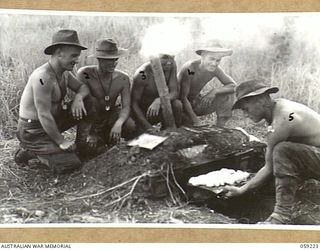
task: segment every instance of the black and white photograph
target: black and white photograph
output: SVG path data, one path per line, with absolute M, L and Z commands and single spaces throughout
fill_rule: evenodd
M 320 13 L 125 13 L 42 11 L 12 10 L 0 9 L 0 225 L 117 225 L 131 225 L 219 227 L 229 226 L 279 229 L 299 225 L 320 225 Z

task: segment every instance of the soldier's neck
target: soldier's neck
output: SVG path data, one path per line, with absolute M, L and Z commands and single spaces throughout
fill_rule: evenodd
M 109 72 L 102 69 L 101 67 L 97 66 L 97 70 L 99 74 L 100 77 L 110 77 L 108 76 L 112 75 L 113 72 Z
M 54 58 L 50 58 L 49 63 L 57 76 L 60 78 L 65 70 L 66 69 L 63 69 L 58 61 L 59 60 L 57 60 Z
M 275 110 L 276 102 L 274 101 L 273 100 L 270 106 L 268 106 L 268 110 L 267 111 L 265 120 L 266 120 L 269 125 L 273 122 L 274 108 Z
M 213 72 L 214 71 L 209 71 L 205 65 L 204 65 L 203 61 L 200 61 L 198 68 L 199 68 L 199 72 L 201 73 L 205 73 L 212 74 Z

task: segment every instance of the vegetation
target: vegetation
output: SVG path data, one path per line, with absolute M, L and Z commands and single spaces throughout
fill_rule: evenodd
M 77 30 L 82 44 L 87 46 L 88 50 L 82 52 L 77 68 L 90 64 L 95 64 L 96 60 L 86 57 L 94 52 L 94 45 L 96 40 L 103 37 L 112 38 L 118 41 L 119 45 L 129 50 L 128 56 L 119 61 L 118 68 L 128 73 L 131 78 L 138 67 L 148 59 L 139 53 L 142 47 L 142 40 L 149 28 L 164 21 L 166 17 L 122 16 L 61 16 L 23 15 L 1 14 L 0 19 L 0 148 L 0 179 L 5 181 L 0 186 L 6 201 L 17 198 L 22 199 L 24 191 L 31 189 L 22 177 L 27 175 L 27 172 L 38 173 L 35 169 L 18 169 L 12 161 L 14 151 L 18 144 L 15 135 L 21 93 L 32 71 L 47 61 L 49 57 L 43 54 L 44 48 L 51 43 L 52 34 L 60 28 L 68 28 Z M 234 52 L 232 56 L 222 60 L 222 68 L 228 73 L 239 83 L 243 81 L 254 79 L 263 79 L 273 86 L 279 86 L 280 92 L 275 96 L 282 97 L 303 103 L 320 112 L 320 70 L 317 66 L 320 60 L 317 44 L 312 42 L 319 29 L 312 30 L 310 25 L 302 28 L 308 29 L 308 35 L 301 34 L 301 17 L 290 16 L 282 19 L 274 29 L 264 34 L 264 30 L 254 36 L 250 40 L 244 39 L 246 32 L 234 40 L 226 39 L 229 34 L 230 38 L 234 30 L 229 30 L 225 37 L 214 37 L 223 41 L 227 47 L 233 48 Z M 190 23 L 190 40 L 186 46 L 182 46 L 180 51 L 176 55 L 178 69 L 188 60 L 198 58 L 193 49 L 206 38 L 202 36 L 208 25 L 201 18 L 191 17 L 193 18 L 180 17 L 176 19 L 183 24 Z M 238 111 L 231 122 L 231 126 L 241 126 L 259 138 L 263 138 L 261 124 L 255 125 L 240 117 Z M 173 41 L 182 34 L 177 30 L 174 37 L 159 39 L 155 44 L 160 45 L 167 39 Z M 218 25 L 223 27 L 224 23 L 209 23 L 209 30 L 214 34 Z M 204 118 L 209 124 L 214 120 L 214 116 L 210 115 Z M 24 219 L 17 222 L 25 222 L 29 212 L 22 210 Z M 51 181 L 48 185 L 56 185 L 53 181 L 54 177 L 48 175 Z M 219 84 L 215 79 L 208 87 Z M 8 218 L 7 222 L 13 222 L 12 218 Z M 235 21 L 234 26 L 242 24 Z M 57 211 L 53 211 L 52 215 L 58 214 Z M 260 37 L 265 41 L 262 45 Z M 20 183 L 18 188 L 14 183 Z M 42 177 L 45 183 L 46 176 Z M 34 198 L 24 197 L 29 200 Z

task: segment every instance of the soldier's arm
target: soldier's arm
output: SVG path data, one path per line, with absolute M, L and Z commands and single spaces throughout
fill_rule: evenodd
M 194 124 L 195 123 L 199 123 L 199 120 L 197 116 L 193 110 L 192 106 L 188 98 L 190 92 L 191 80 L 192 75 L 188 75 L 186 66 L 185 68 L 184 66 L 179 73 L 178 78 L 178 84 L 180 87 L 180 96 L 183 106 L 183 108 L 188 116 L 190 117 Z
M 265 165 L 257 173 L 254 178 L 253 178 L 243 186 L 240 188 L 242 193 L 259 188 L 273 173 L 273 151 L 275 146 L 279 143 L 287 140 L 290 136 L 292 129 L 299 121 L 298 117 L 292 122 L 288 120 L 288 117 L 284 117 L 285 113 L 279 116 L 274 118 L 274 121 L 270 130 L 268 133 L 267 144 L 265 159 Z
M 221 68 L 222 67 L 217 67 L 217 68 L 214 73 L 215 73 L 215 75 L 218 79 L 223 85 L 222 87 L 213 89 L 213 90 L 216 95 L 223 94 L 229 94 L 234 93 L 235 89 L 236 83 L 232 78 L 232 77 L 225 73 Z
M 139 105 L 139 101 L 143 98 L 142 94 L 145 87 L 145 84 L 147 84 L 148 79 L 142 79 L 142 76 L 139 75 L 138 71 L 137 71 L 133 79 L 133 83 L 131 95 L 132 110 L 136 120 L 144 129 L 148 129 L 152 127 L 152 126 L 147 120 Z
M 52 97 L 53 88 L 54 84 L 53 84 L 56 80 L 49 76 L 44 74 L 38 75 L 33 77 L 32 82 L 33 93 L 34 97 L 34 101 L 35 107 L 37 111 L 39 120 L 44 130 L 53 141 L 58 145 L 62 144 L 65 140 L 59 131 L 56 123 L 54 118 L 51 113 Z M 44 84 L 39 84 L 42 82 Z
M 176 63 L 173 59 L 172 64 L 173 62 L 173 67 L 170 73 L 170 76 L 168 84 L 169 96 L 169 98 L 171 101 L 177 99 L 179 96 L 179 87 L 177 77 L 177 68 Z
M 76 77 L 76 78 L 79 82 L 84 84 L 88 85 L 86 77 L 87 79 L 89 76 L 89 75 L 86 71 L 85 67 L 80 68 L 77 72 Z
M 77 78 L 73 76 L 74 75 L 70 72 L 68 72 L 68 87 L 76 93 L 75 99 L 76 98 L 81 98 L 82 100 L 87 96 L 89 95 L 90 91 L 88 87 L 82 79 L 82 77 L 78 77 L 78 75 L 82 75 L 81 74 L 77 74 L 77 77 Z
M 88 86 L 74 77 L 69 71 L 68 73 L 68 77 L 67 84 L 68 82 L 68 87 L 76 93 L 72 103 L 71 110 L 73 117 L 78 120 L 82 119 L 83 115 L 87 115 L 87 111 L 86 110 L 83 102 L 84 98 L 88 96 L 90 92 Z
M 131 99 L 130 94 L 130 80 L 128 76 L 120 76 L 124 78 L 123 81 L 123 87 L 121 92 L 121 96 L 122 108 L 119 115 L 117 122 L 118 123 L 122 126 L 125 121 L 129 118 L 130 112 L 130 103 Z
M 96 109 L 95 108 L 97 107 L 91 107 L 91 119 L 87 119 L 81 123 L 81 128 L 82 126 L 84 130 L 87 129 L 90 131 L 90 136 L 96 136 L 96 133 L 94 127 L 94 122 L 97 117 Z M 86 71 L 86 67 L 82 67 L 77 71 L 76 78 L 80 83 L 85 85 L 88 87 L 89 91 L 90 92 L 89 84 L 88 81 L 89 75 Z M 92 97 L 91 92 L 87 98 L 92 98 L 90 102 L 90 105 L 95 105 L 93 99 L 94 101 L 94 97 Z

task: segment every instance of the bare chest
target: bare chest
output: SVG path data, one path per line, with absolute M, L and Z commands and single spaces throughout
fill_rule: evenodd
M 198 95 L 205 85 L 212 80 L 215 76 L 213 73 L 203 73 L 199 71 L 197 72 L 191 72 L 194 74 L 189 74 L 189 72 L 187 77 L 190 77 L 190 95 L 195 96 L 193 95 Z
M 157 86 L 156 81 L 153 75 L 154 74 L 150 74 L 145 83 L 144 92 L 144 96 L 147 97 L 157 97 L 159 96 Z M 168 87 L 170 79 L 170 74 L 168 73 L 166 73 L 164 74 L 166 86 Z
M 52 101 L 55 102 L 61 102 L 64 98 L 66 96 L 67 90 L 67 83 L 65 78 L 63 77 L 58 83 L 58 80 L 53 83 L 52 96 Z
M 102 76 L 93 75 L 92 78 L 87 81 L 90 89 L 91 95 L 98 99 L 108 99 L 113 100 L 111 99 L 116 99 L 120 93 L 122 89 L 123 84 L 122 79 L 113 75 L 108 77 L 100 77 Z

